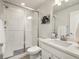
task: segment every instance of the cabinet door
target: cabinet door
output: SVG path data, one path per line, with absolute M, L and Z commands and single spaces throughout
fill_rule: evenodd
M 77 58 L 67 54 L 63 54 L 64 59 L 79 59 L 79 58 Z
M 60 59 L 58 57 L 54 56 L 53 55 L 52 59 Z
M 42 50 L 42 59 L 51 59 L 51 54 L 45 50 Z
M 79 58 L 77 58 L 73 56 L 62 51 L 55 48 L 48 46 L 50 45 L 46 45 L 42 43 L 40 45 L 43 50 L 42 51 L 42 59 L 79 59 Z
M 55 56 L 57 55 L 53 55 L 52 54 L 51 59 L 63 59 L 63 57 Z

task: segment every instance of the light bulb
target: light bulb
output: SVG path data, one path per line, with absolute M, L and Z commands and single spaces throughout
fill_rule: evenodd
M 61 6 L 61 2 L 64 0 L 55 0 L 55 5 Z
M 65 0 L 65 2 L 68 2 L 70 0 Z
M 57 2 L 59 3 L 56 5 L 61 6 L 61 2 Z
M 62 2 L 64 0 L 59 0 Z
M 28 16 L 27 19 L 32 19 L 32 16 Z
M 24 4 L 26 3 L 21 3 L 22 6 L 26 5 Z
M 55 5 L 58 4 L 59 1 L 57 0 L 55 0 Z

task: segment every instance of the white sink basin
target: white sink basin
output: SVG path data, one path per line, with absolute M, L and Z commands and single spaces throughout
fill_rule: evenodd
M 68 47 L 72 45 L 72 43 L 68 41 L 64 41 L 58 40 L 51 40 L 51 42 L 62 46 Z

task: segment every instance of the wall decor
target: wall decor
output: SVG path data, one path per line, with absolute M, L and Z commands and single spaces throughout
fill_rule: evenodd
M 49 24 L 50 22 L 50 15 L 46 15 L 48 16 L 43 16 L 41 20 L 42 21 L 41 24 Z

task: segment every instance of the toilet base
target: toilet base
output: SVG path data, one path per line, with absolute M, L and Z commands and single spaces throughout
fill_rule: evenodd
M 41 58 L 40 54 L 35 54 L 37 55 L 32 55 L 31 54 L 30 59 L 41 59 Z

